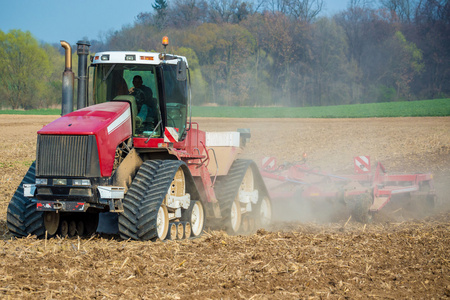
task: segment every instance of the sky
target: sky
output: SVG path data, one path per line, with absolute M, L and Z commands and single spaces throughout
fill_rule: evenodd
M 133 24 L 137 15 L 141 12 L 149 12 L 153 10 L 151 5 L 155 0 L 130 0 L 126 1 L 120 0 L 74 0 L 70 1 L 58 0 L 0 0 L 0 30 L 7 32 L 12 29 L 19 29 L 23 31 L 29 31 L 39 41 L 52 44 L 57 43 L 61 40 L 65 40 L 71 44 L 83 39 L 93 40 L 91 39 L 103 40 L 108 32 L 119 30 L 124 26 Z M 330 15 L 345 9 L 349 0 L 324 0 L 324 7 L 323 14 Z

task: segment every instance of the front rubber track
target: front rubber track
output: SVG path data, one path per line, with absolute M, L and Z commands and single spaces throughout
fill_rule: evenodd
M 32 202 L 31 199 L 24 196 L 24 191 L 23 184 L 35 184 L 35 162 L 33 162 L 19 186 L 13 196 L 7 208 L 7 227 L 12 234 L 17 237 L 25 237 L 29 235 L 35 235 L 39 238 L 43 237 L 45 233 L 45 228 L 43 220 L 43 213 L 36 211 L 36 203 Z
M 268 196 L 267 190 L 264 183 L 257 166 L 252 160 L 237 159 L 233 163 L 227 175 L 218 177 L 215 184 L 215 189 L 216 197 L 219 202 L 222 218 L 219 227 L 224 228 L 229 232 L 231 229 L 231 206 L 238 193 L 242 181 L 248 168 L 252 168 L 255 182 L 255 188 L 258 189 L 259 196 L 258 202 L 264 195 Z
M 193 183 L 193 179 L 185 163 L 177 160 L 148 160 L 143 163 L 132 183 L 123 201 L 124 212 L 119 215 L 119 231 L 121 238 L 125 239 L 142 240 L 149 240 L 153 241 L 158 238 L 157 231 L 157 214 L 171 184 L 176 172 L 180 166 L 183 168 L 187 183 Z M 198 192 L 194 191 L 194 195 L 198 195 Z

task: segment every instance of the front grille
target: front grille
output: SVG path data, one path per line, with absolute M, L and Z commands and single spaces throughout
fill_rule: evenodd
M 89 163 L 95 141 L 95 136 L 84 136 L 78 135 L 74 136 L 58 135 L 38 135 L 37 148 L 37 153 L 36 176 L 64 176 L 85 177 L 89 171 L 88 164 Z

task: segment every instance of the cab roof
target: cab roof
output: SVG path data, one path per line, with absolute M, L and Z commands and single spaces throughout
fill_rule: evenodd
M 177 65 L 177 57 L 185 61 L 187 66 L 187 61 L 186 57 L 182 56 L 175 56 L 168 53 L 166 57 L 171 58 L 166 60 L 161 60 L 160 57 L 161 53 L 150 52 L 128 51 L 106 51 L 102 52 L 99 52 L 94 55 L 92 62 L 92 64 L 115 64 L 119 63 L 124 64 L 140 64 L 159 65 L 163 63 Z

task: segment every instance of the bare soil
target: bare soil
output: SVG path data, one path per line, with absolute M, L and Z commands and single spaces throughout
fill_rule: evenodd
M 221 231 L 208 231 L 200 238 L 192 240 L 157 242 L 137 242 L 97 236 L 87 239 L 62 239 L 38 240 L 33 237 L 13 239 L 6 229 L 6 211 L 8 203 L 35 156 L 36 131 L 56 118 L 55 116 L 22 116 L 0 115 L 0 138 L 3 145 L 0 150 L 0 237 L 0 298 L 51 298 L 196 299 L 296 299 L 300 298 L 361 299 L 373 298 L 394 299 L 441 299 L 450 297 L 450 237 L 450 118 L 314 119 L 245 119 L 197 118 L 200 128 L 207 131 L 233 131 L 239 128 L 250 128 L 253 135 L 242 156 L 258 161 L 266 156 L 276 156 L 280 162 L 301 160 L 303 152 L 307 153 L 310 164 L 332 172 L 351 172 L 353 168 L 353 157 L 357 155 L 370 155 L 372 162 L 381 161 L 389 172 L 432 172 L 440 202 L 434 212 L 427 214 L 411 205 L 386 207 L 367 225 L 355 222 L 343 214 L 326 222 L 277 222 L 269 229 L 261 229 L 249 236 L 229 236 Z

